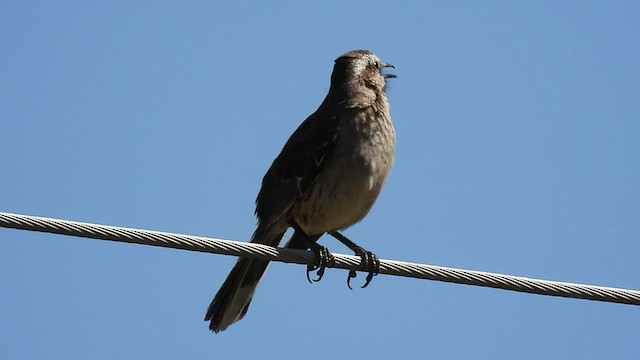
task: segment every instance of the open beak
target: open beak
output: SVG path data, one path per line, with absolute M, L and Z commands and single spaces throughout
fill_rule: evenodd
M 381 73 L 382 75 L 385 79 L 395 78 L 398 77 L 394 74 L 385 73 Z M 386 68 L 394 68 L 396 67 L 391 64 L 387 63 L 382 63 L 381 65 L 381 69 Z

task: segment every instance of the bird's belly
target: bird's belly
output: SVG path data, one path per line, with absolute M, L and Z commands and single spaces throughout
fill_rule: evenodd
M 346 228 L 361 220 L 370 210 L 380 192 L 386 178 L 388 170 L 381 171 L 372 166 L 353 166 L 353 164 L 345 164 L 345 166 L 335 166 L 332 170 L 322 174 L 308 194 L 299 202 L 292 207 L 290 214 L 308 235 L 320 234 Z

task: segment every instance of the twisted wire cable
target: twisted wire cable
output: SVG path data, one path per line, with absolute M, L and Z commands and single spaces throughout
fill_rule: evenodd
M 164 247 L 219 254 L 238 256 L 290 263 L 310 265 L 316 264 L 317 259 L 314 253 L 307 251 L 272 247 L 264 245 L 196 236 L 96 224 L 0 212 L 0 227 L 51 233 L 81 237 Z M 380 274 L 392 275 L 478 286 L 544 295 L 636 305 L 640 305 L 640 291 L 537 279 L 508 275 L 407 262 L 391 260 L 380 259 Z M 360 257 L 335 254 L 335 263 L 329 267 L 352 270 L 360 270 Z

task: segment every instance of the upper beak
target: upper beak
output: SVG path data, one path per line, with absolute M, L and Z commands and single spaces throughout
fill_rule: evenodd
M 386 79 L 395 78 L 398 77 L 394 74 L 382 73 L 382 76 Z M 391 67 L 389 68 L 394 68 L 396 67 L 389 63 L 382 63 L 381 65 L 381 69 Z

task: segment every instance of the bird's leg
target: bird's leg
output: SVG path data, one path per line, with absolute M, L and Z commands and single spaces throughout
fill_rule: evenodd
M 320 245 L 316 242 L 321 236 L 323 234 L 312 236 L 308 236 L 297 223 L 294 219 L 290 219 L 288 223 L 295 231 L 301 234 L 307 245 L 316 255 L 317 260 L 317 264 L 313 265 L 309 264 L 307 267 L 307 271 L 306 275 L 309 282 L 311 283 L 320 281 L 324 274 L 327 265 L 333 266 L 335 263 L 335 258 L 326 247 Z M 317 279 L 311 279 L 309 273 L 316 270 Z
M 356 256 L 360 256 L 361 260 L 361 270 L 369 271 L 368 272 L 365 283 L 361 288 L 366 288 L 374 276 L 378 274 L 380 269 L 380 262 L 378 257 L 370 251 L 366 250 L 359 246 L 337 231 L 328 233 L 338 240 L 354 252 Z M 347 284 L 350 290 L 351 289 L 350 282 L 351 279 L 357 276 L 356 270 L 352 269 L 349 273 L 347 280 Z

